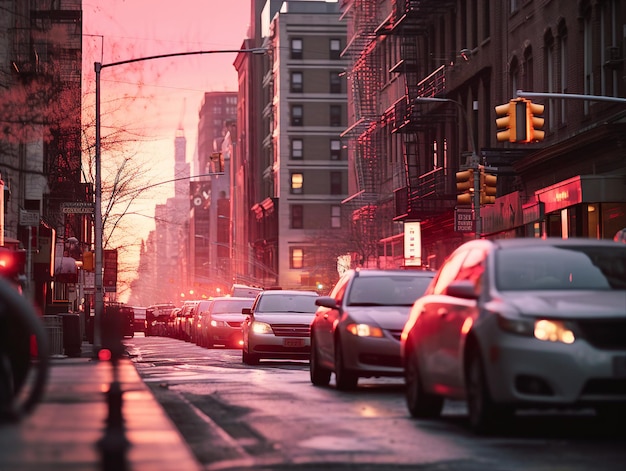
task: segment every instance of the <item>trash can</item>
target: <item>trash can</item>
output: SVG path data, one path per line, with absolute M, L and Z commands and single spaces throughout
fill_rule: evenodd
M 44 315 L 43 318 L 44 328 L 48 339 L 50 356 L 63 356 L 63 326 L 61 317 L 57 315 Z
M 62 318 L 63 340 L 63 347 L 65 355 L 72 357 L 80 357 L 82 354 L 82 339 L 80 321 L 80 315 L 72 313 L 63 313 L 58 315 Z

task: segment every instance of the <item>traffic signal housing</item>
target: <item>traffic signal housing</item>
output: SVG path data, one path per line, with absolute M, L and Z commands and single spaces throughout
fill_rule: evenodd
M 472 205 L 472 200 L 474 185 L 474 169 L 469 169 L 456 172 L 456 185 L 458 193 L 457 196 L 457 204 L 462 205 Z
M 500 142 L 510 142 L 514 143 L 521 142 L 528 142 L 527 104 L 527 100 L 520 98 L 511 100 L 506 104 L 495 106 L 496 113 L 497 139 Z
M 496 199 L 497 191 L 497 176 L 493 174 L 487 173 L 481 167 L 480 172 L 480 204 L 494 204 Z
M 543 115 L 545 109 L 544 105 L 533 103 L 529 99 L 526 102 L 526 119 L 528 128 L 527 135 L 527 142 L 536 142 L 541 141 L 545 138 L 545 133 L 542 129 L 544 125 L 544 118 L 540 115 Z

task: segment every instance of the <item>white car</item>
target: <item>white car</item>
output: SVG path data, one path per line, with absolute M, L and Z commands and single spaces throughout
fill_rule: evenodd
M 471 426 L 478 432 L 490 432 L 520 408 L 565 408 L 594 407 L 601 414 L 624 417 L 626 404 L 626 245 L 607 240 L 583 239 L 525 239 L 477 240 L 465 243 L 452 253 L 440 269 L 425 295 L 416 301 L 402 333 L 401 344 L 406 383 L 406 401 L 410 413 L 418 418 L 439 416 L 444 398 L 467 399 Z
M 247 364 L 254 365 L 258 364 L 261 359 L 294 359 L 309 360 L 310 342 L 309 337 L 310 325 L 316 310 L 315 300 L 319 297 L 315 291 L 284 290 L 263 290 L 256 298 L 251 308 L 244 308 L 242 311 L 246 317 L 242 325 L 243 344 L 242 349 L 242 361 Z

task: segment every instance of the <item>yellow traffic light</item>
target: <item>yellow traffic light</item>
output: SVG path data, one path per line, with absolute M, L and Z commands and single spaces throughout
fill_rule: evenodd
M 90 251 L 85 251 L 82 255 L 82 260 L 83 264 L 82 266 L 83 270 L 88 271 L 94 271 L 95 267 L 94 260 L 94 252 Z
M 528 125 L 527 138 L 527 142 L 535 142 L 542 141 L 545 136 L 545 132 L 541 129 L 544 125 L 544 118 L 541 116 L 544 111 L 544 105 L 532 103 L 529 99 L 526 104 L 527 127 Z
M 474 169 L 468 169 L 462 171 L 456 172 L 456 186 L 459 193 L 457 196 L 457 203 L 461 205 L 472 205 L 472 196 L 474 184 Z
M 498 142 L 503 142 L 507 141 L 511 142 L 515 142 L 516 130 L 516 110 L 514 101 L 505 104 L 496 106 L 495 108 L 496 114 L 497 138 Z
M 485 173 L 483 169 L 481 169 L 480 178 L 480 204 L 494 204 L 497 192 L 497 176 L 493 174 Z

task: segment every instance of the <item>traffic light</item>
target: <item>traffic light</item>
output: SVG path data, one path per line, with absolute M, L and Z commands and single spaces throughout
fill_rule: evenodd
M 0 276 L 9 279 L 14 279 L 19 275 L 24 273 L 25 269 L 25 255 L 27 253 L 23 250 L 12 250 L 5 247 L 0 247 Z
M 480 172 L 480 204 L 494 204 L 497 192 L 496 185 L 497 187 L 497 176 L 493 174 L 487 173 L 481 167 Z
M 532 103 L 532 101 L 528 100 L 526 102 L 526 117 L 528 129 L 526 142 L 535 142 L 542 141 L 545 136 L 545 132 L 541 129 L 544 125 L 544 118 L 541 116 L 544 111 L 544 105 Z
M 456 185 L 458 193 L 457 198 L 457 204 L 464 205 L 472 205 L 472 198 L 474 183 L 474 169 L 469 169 L 456 172 Z
M 93 272 L 95 268 L 94 257 L 94 252 L 90 251 L 87 251 L 83 252 L 82 257 L 83 264 L 82 266 L 83 270 Z
M 497 140 L 500 142 L 508 141 L 513 143 L 518 142 L 528 142 L 527 135 L 527 111 L 526 100 L 522 98 L 511 100 L 506 104 L 495 106 L 496 116 L 496 125 L 498 129 L 497 134 Z

